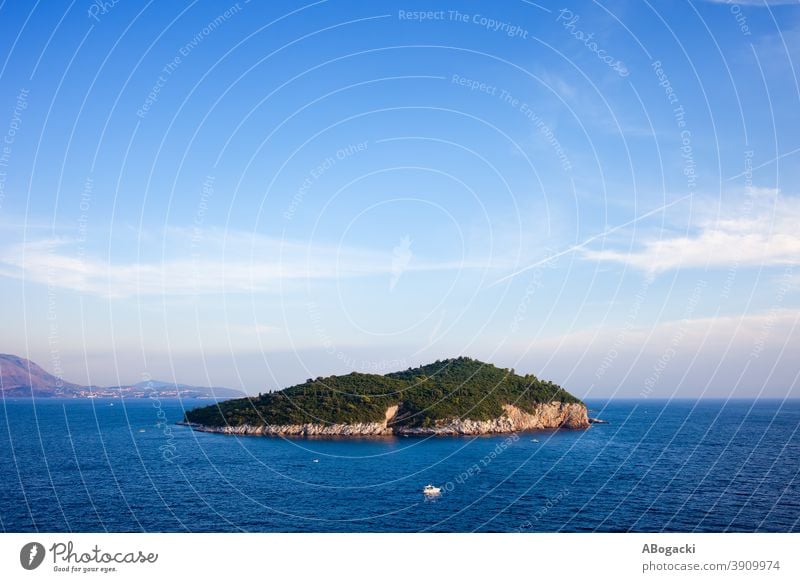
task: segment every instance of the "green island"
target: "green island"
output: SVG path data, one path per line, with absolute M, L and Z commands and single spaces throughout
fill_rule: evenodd
M 472 434 L 543 428 L 587 428 L 585 404 L 558 385 L 531 375 L 517 375 L 513 369 L 504 369 L 467 357 L 459 357 L 384 375 L 359 373 L 316 378 L 282 390 L 251 397 L 228 400 L 185 412 L 185 423 L 199 430 L 240 434 L 434 434 Z

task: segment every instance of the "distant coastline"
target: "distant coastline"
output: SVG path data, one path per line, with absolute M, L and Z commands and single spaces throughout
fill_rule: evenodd
M 47 372 L 37 364 L 27 359 L 11 354 L 0 354 L 0 377 L 3 381 L 0 385 L 0 395 L 4 398 L 51 398 L 84 399 L 107 398 L 111 399 L 132 398 L 214 398 L 219 399 L 240 397 L 244 395 L 242 391 L 221 387 L 211 387 L 195 386 L 160 380 L 148 379 L 136 383 L 109 387 L 89 386 L 68 382 Z

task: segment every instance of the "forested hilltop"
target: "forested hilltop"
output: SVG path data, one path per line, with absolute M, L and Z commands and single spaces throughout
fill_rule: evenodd
M 568 407 L 572 412 L 579 406 L 585 417 L 585 408 L 581 401 L 556 384 L 538 379 L 533 375 L 518 376 L 513 370 L 503 369 L 468 357 L 459 357 L 384 375 L 356 373 L 310 379 L 304 383 L 278 391 L 257 396 L 226 401 L 186 412 L 185 419 L 188 423 L 205 427 L 247 427 L 315 425 L 381 425 L 392 433 L 404 428 L 408 432 L 423 431 L 454 419 L 474 421 L 491 421 L 508 416 L 510 410 L 528 415 L 540 414 L 544 405 L 578 405 Z M 583 420 L 571 421 L 575 428 L 583 428 Z M 238 432 L 233 430 L 217 432 Z

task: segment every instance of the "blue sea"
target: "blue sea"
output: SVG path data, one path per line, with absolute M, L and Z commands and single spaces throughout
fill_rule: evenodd
M 92 532 L 241 531 L 256 532 L 522 532 L 800 531 L 800 401 L 590 401 L 591 414 L 610 422 L 584 431 L 557 431 L 471 438 L 402 438 L 318 440 L 228 436 L 200 433 L 175 425 L 185 410 L 209 401 L 146 400 L 13 400 L 0 401 L 0 528 L 5 531 Z M 428 482 L 442 488 L 440 496 L 427 499 L 421 491 Z

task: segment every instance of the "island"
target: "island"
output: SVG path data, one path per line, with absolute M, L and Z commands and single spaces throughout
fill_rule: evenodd
M 384 375 L 360 373 L 316 378 L 288 388 L 251 397 L 234 399 L 187 411 L 182 423 L 197 431 L 236 435 L 308 437 L 410 435 L 477 435 L 548 429 L 587 429 L 590 425 L 585 404 L 555 383 L 541 380 L 531 374 L 518 376 L 513 369 L 505 369 L 467 357 L 459 357 Z

